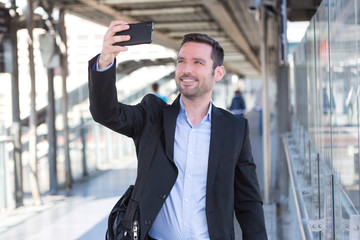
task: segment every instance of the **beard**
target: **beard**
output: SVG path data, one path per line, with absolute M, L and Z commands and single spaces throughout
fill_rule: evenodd
M 185 78 L 186 79 L 191 79 L 196 82 L 198 83 L 199 82 L 197 77 L 191 74 L 182 74 L 178 79 L 176 82 L 176 83 L 178 90 L 181 94 L 182 95 L 188 98 L 191 98 L 196 97 L 198 90 L 199 92 L 199 88 L 198 86 L 194 87 L 195 86 L 188 87 L 184 84 L 182 84 Z
M 210 81 L 207 79 L 200 79 L 194 75 L 190 74 L 183 74 L 177 79 L 176 83 L 178 90 L 181 94 L 183 96 L 187 98 L 192 99 L 200 96 L 212 90 L 212 86 L 206 85 L 206 81 Z M 184 79 L 190 79 L 195 82 L 195 86 L 186 86 L 186 83 L 184 83 Z

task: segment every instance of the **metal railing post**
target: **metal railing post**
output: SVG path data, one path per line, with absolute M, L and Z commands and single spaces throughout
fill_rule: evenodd
M 83 117 L 81 117 L 80 134 L 81 141 L 82 145 L 82 174 L 84 177 L 88 176 L 87 164 L 86 155 L 86 131 L 85 126 L 86 128 Z
M 5 141 L 1 139 L 2 136 L 0 138 L 0 212 L 5 209 L 6 209 L 8 204 L 7 201 L 7 192 L 8 184 L 6 174 L 8 171 L 6 153 L 6 143 Z M 2 126 L 0 126 L 0 132 L 1 136 L 4 132 Z

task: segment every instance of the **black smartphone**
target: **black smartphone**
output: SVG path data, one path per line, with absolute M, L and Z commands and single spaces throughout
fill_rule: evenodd
M 153 36 L 154 22 L 150 21 L 149 22 L 137 23 L 133 24 L 129 24 L 130 28 L 129 29 L 124 31 L 118 32 L 114 35 L 130 35 L 131 37 L 132 38 L 128 41 L 120 42 L 114 44 L 114 45 L 125 46 L 141 44 L 150 43 L 152 42 Z

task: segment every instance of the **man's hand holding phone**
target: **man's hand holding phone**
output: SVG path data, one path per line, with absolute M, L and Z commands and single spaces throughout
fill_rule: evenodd
M 98 66 L 100 69 L 108 67 L 113 61 L 116 56 L 121 52 L 127 51 L 129 49 L 125 46 L 134 45 L 148 43 L 152 43 L 153 34 L 153 30 L 154 22 L 147 22 L 132 24 L 128 24 L 127 22 L 120 20 L 115 20 L 111 22 L 111 23 L 109 28 L 104 37 L 103 44 L 103 48 L 99 60 Z
M 102 69 L 107 67 L 113 62 L 116 57 L 120 52 L 124 52 L 128 50 L 128 48 L 124 46 L 121 46 L 113 45 L 118 42 L 122 42 L 130 40 L 130 36 L 128 35 L 114 35 L 118 32 L 124 31 L 129 29 L 130 28 L 128 23 L 122 20 L 115 20 L 113 21 L 112 21 L 107 31 L 104 36 L 102 50 L 98 61 L 98 65 L 99 69 Z

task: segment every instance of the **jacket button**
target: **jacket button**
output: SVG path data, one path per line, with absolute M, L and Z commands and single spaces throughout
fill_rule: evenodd
M 165 199 L 167 195 L 165 194 L 161 194 L 160 198 L 161 197 L 163 199 Z
M 151 221 L 147 219 L 146 221 L 145 219 L 145 224 L 148 225 L 150 225 Z

